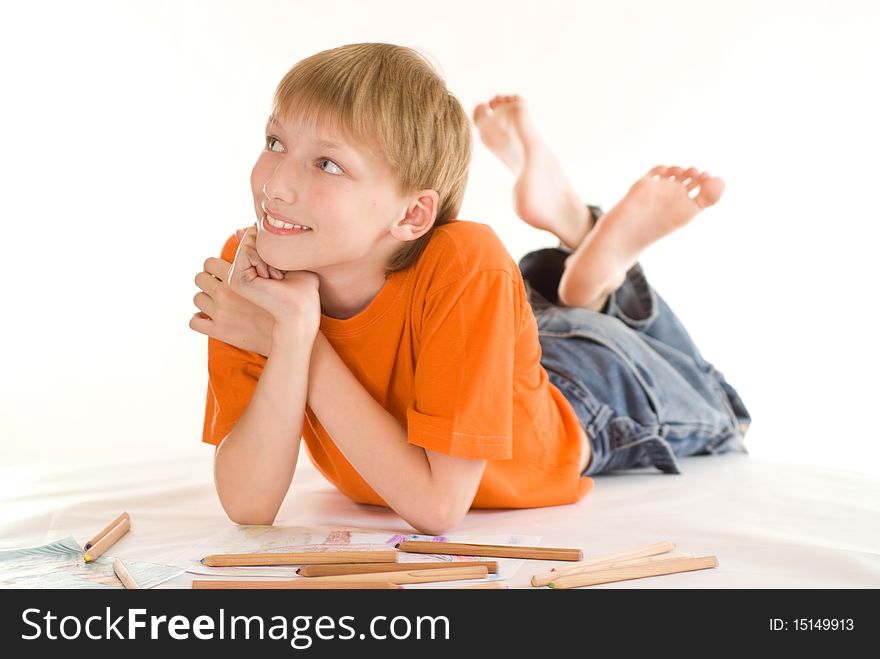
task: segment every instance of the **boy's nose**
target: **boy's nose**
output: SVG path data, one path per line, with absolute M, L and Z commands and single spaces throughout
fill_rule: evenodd
M 286 204 L 292 204 L 297 200 L 296 185 L 291 168 L 286 168 L 280 162 L 264 184 L 262 190 L 265 197 L 270 201 L 277 199 Z

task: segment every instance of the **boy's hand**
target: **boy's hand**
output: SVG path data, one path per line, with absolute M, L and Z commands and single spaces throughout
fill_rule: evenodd
M 273 331 L 276 320 L 272 313 L 233 290 L 228 284 L 233 264 L 220 258 L 209 257 L 205 262 L 204 270 L 196 275 L 195 283 L 201 290 L 194 298 L 194 304 L 201 310 L 193 315 L 189 324 L 191 329 L 244 350 L 251 351 L 267 357 L 271 348 Z M 296 273 L 284 273 L 273 268 L 271 269 L 285 278 Z M 239 238 L 249 230 L 241 229 L 235 232 Z M 318 301 L 318 326 L 320 323 L 320 305 Z M 302 271 L 306 276 L 314 273 Z
M 271 347 L 273 330 L 275 322 L 274 317 L 261 307 L 232 291 L 226 283 L 232 264 L 222 259 L 211 257 L 205 261 L 204 270 L 196 275 L 195 283 L 202 290 L 194 296 L 194 303 L 200 311 L 193 315 L 189 324 L 191 329 L 244 350 L 254 352 L 267 357 Z
M 271 315 L 278 325 L 294 325 L 306 330 L 311 337 L 317 334 L 321 318 L 318 275 L 312 272 L 303 270 L 281 271 L 265 263 L 256 251 L 256 224 L 247 229 L 241 241 L 226 280 L 231 291 L 259 306 Z

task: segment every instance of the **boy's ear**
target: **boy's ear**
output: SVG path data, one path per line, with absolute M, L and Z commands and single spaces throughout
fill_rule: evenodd
M 392 226 L 391 232 L 394 237 L 402 241 L 411 241 L 420 237 L 429 231 L 433 225 L 436 218 L 439 206 L 439 195 L 435 190 L 427 189 L 418 192 L 415 197 L 410 203 L 404 217 Z

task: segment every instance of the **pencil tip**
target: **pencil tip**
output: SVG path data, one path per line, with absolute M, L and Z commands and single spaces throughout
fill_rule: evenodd
M 397 543 L 393 546 L 397 549 L 399 549 L 400 545 L 400 543 Z
M 555 588 L 556 588 L 555 583 L 552 582 L 548 584 L 548 587 L 552 589 Z
M 89 562 L 91 560 L 89 555 L 87 554 L 84 555 L 84 560 L 85 562 Z

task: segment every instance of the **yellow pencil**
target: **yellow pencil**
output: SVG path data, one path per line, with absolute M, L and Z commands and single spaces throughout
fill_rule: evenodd
M 104 553 L 105 551 L 130 530 L 131 525 L 129 517 L 121 517 L 119 522 L 105 535 L 102 537 L 89 548 L 84 555 L 85 562 L 89 562 L 94 560 Z
M 90 540 L 84 545 L 84 551 L 87 551 L 118 524 L 124 519 L 128 519 L 130 523 L 130 516 L 128 512 L 124 512 L 111 522 Z

